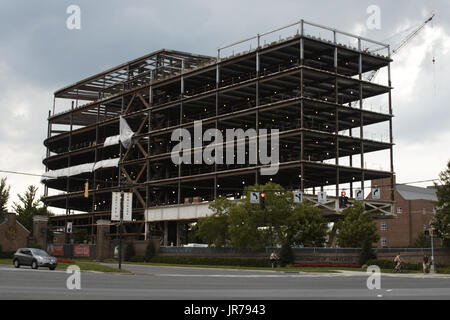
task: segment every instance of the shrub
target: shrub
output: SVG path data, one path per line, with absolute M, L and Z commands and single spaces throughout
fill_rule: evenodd
M 60 257 L 58 257 L 56 258 L 58 263 L 61 263 L 74 264 L 74 261 L 66 258 Z
M 280 265 L 283 267 L 294 262 L 294 255 L 290 244 L 283 244 L 283 245 L 280 252 Z
M 145 261 L 145 257 L 141 256 L 132 256 L 134 257 L 130 257 L 130 258 L 126 260 L 129 262 L 148 262 L 146 261 Z
M 361 252 L 359 261 L 360 265 L 362 265 L 366 264 L 368 260 L 374 260 L 378 257 L 377 256 L 372 248 L 372 244 L 371 244 L 370 240 L 365 240 L 363 244 L 362 250 Z
M 14 254 L 16 253 L 14 252 L 0 252 L 0 259 L 12 259 Z
M 420 232 L 417 237 L 415 241 L 415 247 L 418 248 L 427 248 L 431 247 L 431 240 L 426 236 L 424 232 Z
M 292 267 L 308 267 L 312 268 L 323 267 L 344 268 L 359 268 L 361 267 L 357 264 L 351 263 L 342 263 L 324 262 L 302 262 L 304 263 L 293 264 Z
M 388 260 L 384 260 L 372 259 L 373 260 L 368 260 L 366 264 L 369 266 L 372 265 L 376 265 L 382 269 L 393 269 L 395 265 L 393 261 Z M 422 263 L 404 263 L 403 265 L 406 270 L 412 270 L 419 271 L 423 269 Z
M 394 262 L 389 260 L 383 260 L 373 259 L 369 259 L 371 260 L 367 260 L 366 265 L 370 266 L 373 265 L 380 267 L 380 269 L 393 269 L 394 265 Z
M 156 256 L 151 259 L 151 262 L 156 263 L 174 264 L 197 265 L 227 266 L 252 267 L 269 267 L 270 263 L 268 259 L 252 259 L 230 258 L 206 257 L 179 256 L 178 256 Z
M 125 249 L 124 257 L 124 261 L 129 261 L 132 257 L 136 256 L 135 249 L 133 243 L 128 243 Z
M 148 244 L 147 245 L 145 255 L 145 262 L 150 262 L 151 260 L 155 255 L 155 248 L 153 243 L 154 242 L 150 240 Z

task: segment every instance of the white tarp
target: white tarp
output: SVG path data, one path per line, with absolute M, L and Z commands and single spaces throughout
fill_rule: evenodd
M 84 164 L 71 167 L 68 168 L 68 176 L 73 176 L 78 175 L 84 173 L 88 173 L 93 171 L 94 164 L 92 163 L 87 163 L 89 164 Z
M 120 140 L 120 135 L 116 135 L 116 136 L 107 137 L 104 142 L 104 147 L 106 147 L 119 144 Z
M 41 181 L 56 179 L 62 177 L 73 176 L 84 173 L 92 172 L 101 168 L 118 167 L 119 162 L 121 158 L 115 158 L 117 159 L 112 159 L 100 161 L 96 163 L 82 164 L 82 165 L 50 171 L 46 172 L 42 177 Z M 120 135 L 113 136 L 105 138 L 104 147 L 115 145 L 121 142 L 126 149 L 131 144 L 131 139 L 134 133 L 129 126 L 126 120 L 122 117 L 120 117 Z
M 126 148 L 130 145 L 132 136 L 134 135 L 134 133 L 129 126 L 126 120 L 122 117 L 120 117 L 120 142 L 121 140 L 123 146 Z
M 120 133 L 119 135 L 107 137 L 104 142 L 104 147 L 106 147 L 119 144 L 121 141 L 125 148 L 129 148 L 128 147 L 131 141 L 131 139 L 134 134 L 134 133 L 129 126 L 127 122 L 124 118 L 120 117 Z
M 120 158 L 113 159 L 103 160 L 96 163 L 92 163 L 84 164 L 67 168 L 56 170 L 46 172 L 42 177 L 42 181 L 60 178 L 61 177 L 74 176 L 79 174 L 92 172 L 101 168 L 118 167 Z
M 115 159 L 111 159 L 99 161 L 100 162 L 95 163 L 94 167 L 94 171 L 99 170 L 97 169 L 103 168 L 118 167 L 118 166 L 120 159 L 121 158 L 117 158 Z

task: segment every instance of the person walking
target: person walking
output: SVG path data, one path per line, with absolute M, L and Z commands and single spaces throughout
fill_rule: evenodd
M 277 265 L 278 255 L 274 252 L 276 251 L 273 251 L 270 256 L 270 260 L 272 265 L 272 268 L 275 268 Z
M 423 258 L 423 270 L 424 274 L 428 273 L 429 271 L 429 258 L 426 253 Z

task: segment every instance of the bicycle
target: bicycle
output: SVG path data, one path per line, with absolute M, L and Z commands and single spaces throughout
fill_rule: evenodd
M 403 263 L 401 262 L 397 263 L 394 267 L 393 272 L 396 273 L 400 272 L 400 273 L 404 271 L 405 269 L 405 267 Z

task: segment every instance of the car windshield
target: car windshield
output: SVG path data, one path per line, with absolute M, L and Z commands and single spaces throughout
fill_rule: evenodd
M 46 257 L 49 256 L 48 253 L 42 250 L 38 249 L 33 249 L 30 251 L 32 251 L 34 255 L 42 256 Z

